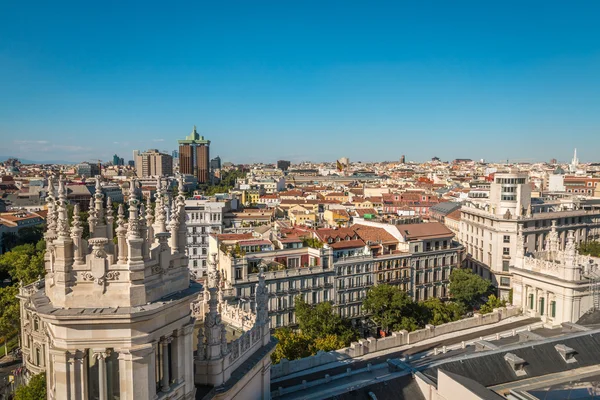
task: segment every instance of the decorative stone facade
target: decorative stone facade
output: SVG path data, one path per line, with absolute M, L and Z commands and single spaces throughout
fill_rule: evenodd
M 185 251 L 185 206 L 182 190 L 175 200 L 168 227 L 164 224 L 163 214 L 164 196 L 157 199 L 157 223 L 153 225 L 153 215 L 136 197 L 136 181 L 130 181 L 127 221 L 123 205 L 119 206 L 114 230 L 115 219 L 110 198 L 104 199 L 97 179 L 97 190 L 90 204 L 89 220 L 90 236 L 87 240 L 82 237 L 83 230 L 76 205 L 73 218 L 69 221 L 64 181 L 60 178 L 56 193 L 51 181 L 48 202 L 47 249 L 45 258 L 46 278 L 20 289 L 23 352 L 25 366 L 30 374 L 46 371 L 49 399 L 190 399 L 195 393 L 192 362 L 194 321 L 188 305 L 201 289 L 199 285 L 190 282 Z
M 224 300 L 221 275 L 217 268 L 216 255 L 213 255 L 213 259 L 209 266 L 206 289 L 193 306 L 194 313 L 200 323 L 197 336 L 197 347 L 195 361 L 195 381 L 197 385 L 215 388 L 216 398 L 230 399 L 237 398 L 252 399 L 270 399 L 270 370 L 271 366 L 270 355 L 274 350 L 276 343 L 271 341 L 268 311 L 268 292 L 264 274 L 264 266 L 260 266 L 259 280 L 255 290 L 256 296 L 255 312 L 243 311 L 240 306 L 232 307 Z M 227 339 L 228 331 L 240 332 L 238 337 L 232 340 Z M 242 396 L 239 392 L 242 388 L 252 388 L 253 392 L 246 392 Z M 242 369 L 250 372 L 243 374 L 236 373 Z
M 562 246 L 555 222 L 542 251 L 526 252 L 523 231 L 519 232 L 517 239 L 516 264 L 509 270 L 513 275 L 513 303 L 522 307 L 524 313 L 540 318 L 550 325 L 559 325 L 564 322 L 576 322 L 585 313 L 600 306 L 598 296 L 598 284 L 600 277 L 600 270 L 597 259 L 579 254 L 576 249 L 576 239 L 573 231 L 568 232 L 566 245 Z

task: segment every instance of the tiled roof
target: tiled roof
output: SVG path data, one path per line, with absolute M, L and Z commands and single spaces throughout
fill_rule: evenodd
M 341 249 L 352 248 L 364 247 L 365 246 L 365 242 L 363 240 L 359 239 L 357 240 L 344 240 L 337 242 L 335 242 L 328 245 L 333 249 L 337 250 Z
M 430 223 L 407 224 L 401 225 L 397 225 L 395 226 L 406 241 L 412 240 L 429 239 L 448 237 L 454 236 L 451 230 L 444 225 L 438 222 L 432 222 Z

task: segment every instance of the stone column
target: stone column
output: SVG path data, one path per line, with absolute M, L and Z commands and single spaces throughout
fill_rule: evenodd
M 53 364 L 51 369 L 53 373 L 48 377 L 49 381 L 47 386 L 50 390 L 47 397 L 57 399 L 62 399 L 75 398 L 76 386 L 78 384 L 75 380 L 74 372 L 72 366 L 72 360 L 68 351 L 63 349 L 53 348 L 55 349 L 50 349 L 49 353 Z
M 107 385 L 106 359 L 108 355 L 105 349 L 94 349 L 93 357 L 97 360 L 98 366 L 98 371 L 99 393 L 99 400 L 108 400 Z
M 131 349 L 119 349 L 119 369 L 120 391 L 120 400 L 131 400 L 152 399 L 156 396 L 155 381 L 154 356 L 154 344 L 147 344 Z
M 173 339 L 171 359 L 172 375 L 176 384 L 185 383 L 185 393 L 192 392 L 194 388 L 193 375 L 193 357 L 188 356 L 194 352 L 193 345 L 193 335 L 194 324 L 189 324 L 175 331 Z
M 77 350 L 73 355 L 73 374 L 75 383 L 74 392 L 74 398 L 87 399 L 88 395 L 88 351 L 81 351 Z
M 169 349 L 168 344 L 172 341 L 172 337 L 168 336 L 163 338 L 160 342 L 162 353 L 162 362 L 163 374 L 161 384 L 161 392 L 167 392 L 170 390 L 169 383 L 170 367 L 169 362 L 168 351 Z

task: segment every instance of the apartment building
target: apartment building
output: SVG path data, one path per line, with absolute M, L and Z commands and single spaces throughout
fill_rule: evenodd
M 187 250 L 189 262 L 189 267 L 192 277 L 199 278 L 206 275 L 207 270 L 209 242 L 209 235 L 213 233 L 218 234 L 223 233 L 224 219 L 224 214 L 230 210 L 230 205 L 229 201 L 218 201 L 215 199 L 191 199 L 186 200 L 185 209 L 187 216 Z
M 170 176 L 173 175 L 173 159 L 171 155 L 162 153 L 155 149 L 151 149 L 137 155 L 135 161 L 136 169 L 136 173 L 138 177 Z
M 323 248 L 317 249 L 304 246 L 301 239 L 293 234 L 283 235 L 274 227 L 267 239 L 257 234 L 234 234 L 210 235 L 210 255 L 216 252 L 230 302 L 238 302 L 245 307 L 252 307 L 259 268 L 262 264 L 267 270 L 265 277 L 272 293 L 270 312 L 273 328 L 295 324 L 294 303 L 295 296 L 302 295 L 309 305 L 330 300 L 339 314 L 356 322 L 366 317 L 362 304 L 369 288 L 374 285 L 383 283 L 397 285 L 416 300 L 425 300 L 431 297 L 447 298 L 450 271 L 461 264 L 464 248 L 452 240 L 454 234 L 440 223 L 394 225 L 371 222 L 370 225 L 354 225 L 348 228 L 307 230 L 303 235 L 315 237 L 324 243 Z
M 507 298 L 511 287 L 511 278 L 510 267 L 514 265 L 516 251 L 517 231 L 522 228 L 525 238 L 525 245 L 529 251 L 540 251 L 544 249 L 546 239 L 554 223 L 557 229 L 561 246 L 565 245 L 568 231 L 573 229 L 576 244 L 588 240 L 594 240 L 600 238 L 600 202 L 596 199 L 560 198 L 532 198 L 528 173 L 497 173 L 491 185 L 489 198 L 473 199 L 466 202 L 462 208 L 459 229 L 459 240 L 467 250 L 466 265 L 483 277 L 490 280 L 498 289 L 500 296 Z

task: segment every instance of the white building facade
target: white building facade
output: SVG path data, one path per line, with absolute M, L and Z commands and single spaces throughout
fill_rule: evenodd
M 540 318 L 549 325 L 558 326 L 562 323 L 567 322 L 575 323 L 587 312 L 598 308 L 598 281 L 600 277 L 598 259 L 577 253 L 574 231 L 569 231 L 566 244 L 562 246 L 559 240 L 559 236 L 555 224 L 548 238 L 544 251 L 526 252 L 523 234 L 519 233 L 517 246 L 516 263 L 510 270 L 513 275 L 513 303 L 522 307 L 524 314 Z
M 218 234 L 223 232 L 223 218 L 225 211 L 230 209 L 228 201 L 219 201 L 204 199 L 189 199 L 185 201 L 185 207 L 187 222 L 187 237 L 186 244 L 189 261 L 189 269 L 193 277 L 198 279 L 206 275 L 207 271 L 208 259 L 209 235 L 212 233 Z
M 554 223 L 562 246 L 566 244 L 567 232 L 573 229 L 576 244 L 589 240 L 597 240 L 600 236 L 600 204 L 578 200 L 573 198 L 557 200 L 547 199 L 537 199 L 533 202 L 527 173 L 497 173 L 491 186 L 489 199 L 478 199 L 465 203 L 461 210 L 461 217 L 458 240 L 465 246 L 467 252 L 466 265 L 479 275 L 490 280 L 498 289 L 500 296 L 507 299 L 511 285 L 510 267 L 515 265 L 517 233 L 522 228 L 525 243 L 529 251 L 541 251 Z

